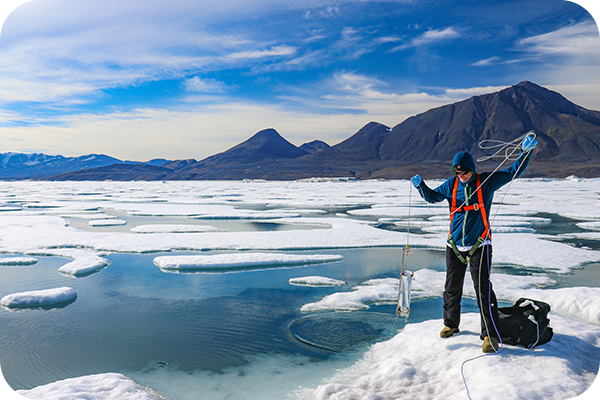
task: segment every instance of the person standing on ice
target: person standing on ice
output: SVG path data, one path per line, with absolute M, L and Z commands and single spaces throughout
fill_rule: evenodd
M 498 309 L 496 297 L 489 279 L 492 255 L 491 237 L 489 223 L 489 212 L 491 208 L 494 192 L 504 185 L 522 174 L 529 162 L 529 154 L 538 144 L 532 136 L 527 136 L 521 145 L 521 155 L 509 168 L 492 173 L 488 172 L 477 173 L 474 159 L 470 153 L 462 151 L 456 154 L 453 160 L 452 170 L 456 176 L 448 179 L 435 189 L 430 189 L 418 174 L 410 180 L 425 201 L 432 203 L 448 200 L 450 207 L 450 230 L 447 242 L 446 257 L 446 274 L 443 311 L 444 327 L 440 333 L 441 338 L 448 338 L 459 332 L 462 291 L 467 264 L 470 269 L 481 317 L 481 337 L 484 341 L 482 347 L 483 353 L 493 353 L 499 349 L 499 340 L 493 320 L 498 321 Z

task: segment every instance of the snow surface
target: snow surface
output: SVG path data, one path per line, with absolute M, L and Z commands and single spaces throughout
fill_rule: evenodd
M 0 203 L 19 204 L 23 207 L 4 207 L 0 213 L 0 253 L 68 257 L 86 267 L 86 258 L 121 253 L 176 251 L 220 251 L 227 258 L 242 251 L 282 251 L 377 247 L 401 247 L 409 243 L 413 249 L 445 250 L 448 214 L 447 204 L 427 205 L 411 190 L 409 181 L 315 180 L 296 182 L 5 182 L 0 195 Z M 584 391 L 597 376 L 599 363 L 600 289 L 595 287 L 555 287 L 546 273 L 566 274 L 600 261 L 600 251 L 560 242 L 566 238 L 600 241 L 598 226 L 600 219 L 600 179 L 515 180 L 500 206 L 503 189 L 497 195 L 491 210 L 495 266 L 510 266 L 512 270 L 523 270 L 520 276 L 491 272 L 497 296 L 507 302 L 526 296 L 552 304 L 551 325 L 557 333 L 551 342 L 529 352 L 506 346 L 502 353 L 468 362 L 463 370 L 473 399 L 567 399 Z M 203 384 L 214 399 L 243 399 L 256 382 L 268 382 L 263 393 L 288 393 L 270 398 L 343 399 L 381 399 L 402 397 L 420 399 L 467 399 L 459 367 L 464 361 L 481 354 L 478 315 L 465 314 L 460 334 L 446 340 L 440 339 L 441 319 L 408 324 L 391 340 L 374 345 L 355 366 L 338 368 L 338 374 L 327 372 L 336 363 L 315 363 L 302 359 L 285 360 L 268 356 L 222 374 L 177 372 L 165 369 L 151 373 L 130 372 L 126 374 L 166 393 L 178 393 L 177 399 L 195 398 Z M 110 227 L 94 232 L 71 227 L 65 218 L 106 219 L 112 214 L 156 220 L 160 218 L 234 219 L 243 222 L 266 220 L 279 224 L 316 225 L 326 229 L 263 231 L 184 231 L 167 223 L 162 227 L 138 227 L 127 233 Z M 394 303 L 397 298 L 397 278 L 370 279 L 352 288 L 334 287 L 335 293 L 303 306 L 301 310 L 361 310 L 378 303 Z M 444 272 L 418 267 L 412 285 L 412 299 L 442 296 Z M 588 232 L 542 233 L 551 222 L 548 214 L 576 220 Z M 85 390 L 100 393 L 104 384 L 101 379 L 86 381 Z M 72 386 L 58 385 L 55 393 L 73 397 Z M 468 274 L 464 295 L 473 296 Z M 397 224 L 396 230 L 381 229 L 380 224 Z M 308 383 L 296 392 L 301 377 Z M 426 182 L 433 188 L 443 181 Z M 179 258 L 173 265 L 186 268 Z M 316 281 L 325 282 L 329 278 L 320 276 Z M 410 225 L 410 235 L 401 229 Z
M 227 269 L 234 269 L 251 268 L 273 266 L 291 266 L 304 265 L 340 261 L 344 258 L 340 255 L 304 255 L 273 253 L 234 253 L 232 254 L 224 254 L 201 256 L 162 256 L 154 258 L 154 263 L 162 269 L 187 270 L 207 270 L 211 271 Z
M 79 258 L 62 266 L 57 270 L 61 273 L 75 276 L 88 274 L 103 268 L 110 264 L 108 260 L 104 258 L 95 256 L 90 256 L 86 257 Z
M 76 291 L 69 287 L 62 287 L 60 288 L 32 291 L 23 292 L 6 295 L 0 301 L 0 305 L 7 307 L 36 307 L 53 305 L 73 300 L 77 297 Z
M 27 399 L 52 400 L 156 400 L 135 382 L 121 374 L 115 373 L 106 373 L 104 374 L 90 375 L 58 381 L 29 390 L 18 390 L 17 393 Z
M 566 318 L 554 316 L 551 321 L 554 329 L 559 333 L 550 342 L 532 350 L 505 345 L 499 354 L 473 359 L 482 355 L 479 334 L 480 316 L 471 313 L 462 315 L 461 332 L 448 339 L 440 339 L 439 332 L 443 326 L 441 319 L 406 325 L 400 333 L 390 340 L 373 345 L 356 364 L 337 373 L 314 391 L 307 390 L 302 399 L 319 399 L 340 400 L 344 399 L 367 400 L 416 399 L 424 400 L 451 399 L 462 400 L 468 398 L 460 366 L 464 363 L 464 375 L 471 398 L 492 400 L 521 399 L 567 399 L 583 392 L 592 382 L 597 371 L 600 354 L 600 327 L 592 325 L 574 322 Z

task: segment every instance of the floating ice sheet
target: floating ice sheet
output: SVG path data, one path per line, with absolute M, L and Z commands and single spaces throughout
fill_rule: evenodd
M 171 270 L 199 270 L 210 271 L 240 269 L 263 267 L 304 265 L 340 261 L 344 258 L 340 255 L 312 255 L 292 254 L 270 253 L 234 253 L 232 254 L 226 254 L 191 256 L 162 256 L 154 258 L 154 263 L 162 269 Z
M 298 223 L 330 226 L 332 229 L 319 229 L 295 231 L 228 232 L 184 233 L 155 233 L 142 235 L 128 232 L 90 232 L 69 227 L 62 218 L 47 216 L 6 216 L 0 212 L 0 251 L 25 254 L 40 254 L 68 256 L 69 251 L 80 253 L 82 249 L 88 249 L 89 253 L 136 252 L 165 251 L 184 249 L 191 250 L 229 249 L 234 250 L 260 250 L 342 248 L 351 248 L 369 246 L 398 246 L 402 237 L 399 233 L 378 229 L 365 222 L 336 218 L 295 218 Z
M 58 271 L 61 273 L 76 276 L 81 275 L 85 275 L 99 270 L 109 265 L 110 264 L 108 260 L 104 258 L 95 256 L 85 257 L 79 258 L 60 267 Z
M 31 399 L 48 400 L 82 399 L 91 400 L 155 400 L 151 395 L 130 379 L 121 374 L 115 373 L 103 373 L 105 374 L 90 375 L 58 381 L 29 390 L 18 390 L 17 393 L 25 398 Z
M 211 226 L 205 225 L 167 224 L 151 224 L 147 225 L 140 225 L 135 227 L 131 229 L 132 232 L 141 233 L 191 233 L 208 232 L 212 232 L 219 231 L 219 229 Z
M 289 283 L 293 285 L 300 286 L 340 286 L 345 284 L 346 282 L 336 279 L 319 276 L 308 276 L 304 277 L 293 278 L 289 279 Z
M 128 223 L 124 220 L 118 219 L 100 219 L 98 220 L 90 220 L 88 223 L 89 225 L 94 227 L 103 226 L 114 226 L 125 225 Z
M 368 309 L 370 304 L 376 304 L 396 302 L 398 297 L 398 288 L 399 283 L 397 278 L 385 278 L 381 279 L 372 279 L 352 288 L 352 290 L 331 294 L 316 302 L 307 304 L 301 307 L 301 312 L 312 312 L 330 310 L 359 310 Z M 517 293 L 522 293 L 525 289 L 537 288 L 551 285 L 556 282 L 545 276 L 520 276 L 501 274 L 492 274 L 492 280 L 497 296 L 503 299 L 512 300 Z M 445 272 L 422 269 L 414 272 L 411 295 L 412 299 L 441 296 L 444 289 Z M 465 278 L 464 296 L 475 297 L 471 279 L 468 273 Z M 600 312 L 600 300 L 597 308 Z
M 1 257 L 0 260 L 0 266 L 17 265 L 32 265 L 37 263 L 39 259 L 32 257 Z
M 76 292 L 71 287 L 63 287 L 59 288 L 33 291 L 10 294 L 3 297 L 0 301 L 0 305 L 7 307 L 35 307 L 48 306 L 71 301 L 74 300 L 77 296 Z
M 593 221 L 591 222 L 582 222 L 575 224 L 579 227 L 583 229 L 586 229 L 594 231 L 600 231 L 600 221 Z
M 544 235 L 516 233 L 500 233 L 493 236 L 494 254 L 493 262 L 495 266 L 504 264 L 509 265 L 521 266 L 538 269 L 541 271 L 546 271 L 550 270 L 561 273 L 567 273 L 578 267 L 588 263 L 600 261 L 600 252 L 573 247 L 563 243 L 552 241 L 552 237 Z
M 300 217 L 302 215 L 299 213 L 284 212 L 268 211 L 261 212 L 255 211 L 250 211 L 236 210 L 235 212 L 225 213 L 209 213 L 189 216 L 189 218 L 194 219 L 230 219 L 253 220 L 275 219 L 282 218 Z

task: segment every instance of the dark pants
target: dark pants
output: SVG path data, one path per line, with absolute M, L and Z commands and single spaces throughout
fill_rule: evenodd
M 491 310 L 494 321 L 498 321 L 498 313 L 497 300 L 492 288 L 492 284 L 489 279 L 489 270 L 491 265 L 492 251 L 492 245 L 485 245 L 477 249 L 471 258 L 470 263 L 470 271 L 473 282 L 481 317 L 481 337 L 489 336 L 498 338 L 498 336 L 490 315 L 490 299 L 491 301 Z M 444 321 L 444 325 L 453 328 L 458 328 L 460 323 L 461 302 L 466 266 L 457 257 L 452 248 L 448 247 L 446 253 L 446 280 L 445 284 L 443 313 Z M 466 258 L 469 252 L 461 252 L 462 256 Z

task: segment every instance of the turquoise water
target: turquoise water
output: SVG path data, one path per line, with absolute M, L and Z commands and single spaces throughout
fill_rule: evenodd
M 15 389 L 29 388 L 61 379 L 93 373 L 127 370 L 139 370 L 154 364 L 178 365 L 179 369 L 216 371 L 246 363 L 250 355 L 275 353 L 304 355 L 316 361 L 328 358 L 333 351 L 308 344 L 294 337 L 289 325 L 299 318 L 307 317 L 298 310 L 303 305 L 340 290 L 347 290 L 366 279 L 393 276 L 399 273 L 398 261 L 403 250 L 390 248 L 376 249 L 362 249 L 318 251 L 319 254 L 341 254 L 345 258 L 342 262 L 301 267 L 212 274 L 202 273 L 181 274 L 165 273 L 152 263 L 155 256 L 192 253 L 115 254 L 105 257 L 112 263 L 109 267 L 86 277 L 76 279 L 58 274 L 57 269 L 69 260 L 53 257 L 40 257 L 37 265 L 0 268 L 0 291 L 1 295 L 40 288 L 71 286 L 78 294 L 77 301 L 64 307 L 48 310 L 0 310 L 0 350 L 3 372 L 7 381 Z M 344 337 L 330 337 L 346 350 L 390 337 L 395 320 L 395 305 L 372 307 L 372 322 L 366 312 L 361 321 L 355 320 L 345 325 L 349 329 Z M 344 288 L 291 286 L 288 281 L 291 277 L 321 275 L 349 282 Z M 414 259 L 424 266 L 443 267 L 438 252 L 422 251 Z M 441 308 L 436 305 L 431 311 L 415 309 L 413 318 L 439 317 Z M 358 325 L 373 330 L 368 335 Z

